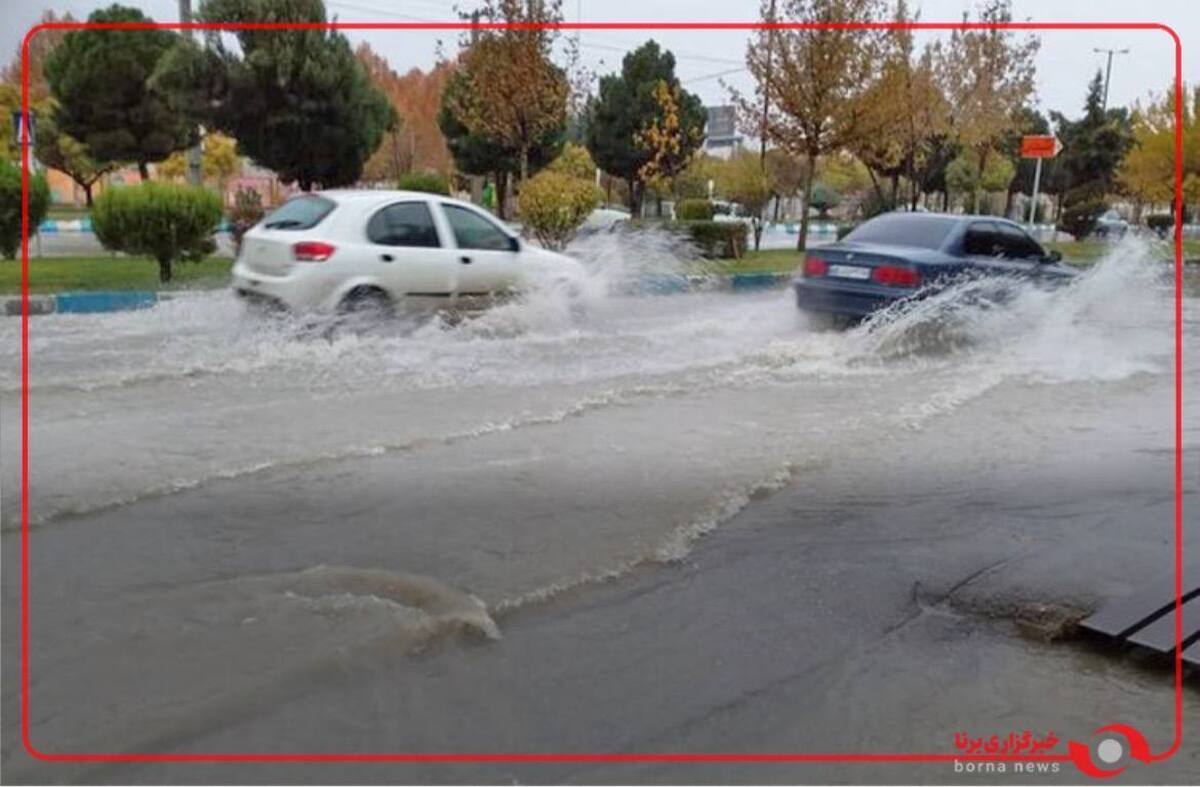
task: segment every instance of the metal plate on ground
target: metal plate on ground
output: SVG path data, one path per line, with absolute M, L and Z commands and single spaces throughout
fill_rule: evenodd
M 1143 591 L 1124 598 L 1115 599 L 1080 624 L 1083 629 L 1164 653 L 1175 650 L 1175 578 L 1167 575 L 1152 583 Z M 1200 567 L 1188 566 L 1184 572 L 1182 618 L 1182 641 L 1194 660 L 1200 660 L 1199 642 L 1192 646 L 1193 641 L 1200 639 Z
M 1176 616 L 1174 608 L 1128 637 L 1130 643 L 1162 652 L 1174 651 L 1176 643 Z M 1185 646 L 1190 644 L 1190 640 L 1200 633 L 1200 598 L 1193 598 L 1182 606 L 1182 641 Z
M 1200 668 L 1200 640 L 1199 640 L 1183 650 L 1182 657 L 1184 662 L 1194 667 Z

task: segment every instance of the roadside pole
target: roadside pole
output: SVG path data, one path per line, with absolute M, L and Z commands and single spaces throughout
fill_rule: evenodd
M 1055 136 L 1051 135 L 1027 135 L 1022 137 L 1020 151 L 1021 159 L 1036 158 L 1035 173 L 1027 225 L 1032 229 L 1035 221 L 1043 159 L 1055 157 L 1062 149 L 1061 143 Z
M 189 185 L 203 185 L 201 141 L 198 139 L 196 144 L 188 148 L 186 156 L 186 167 L 187 173 L 186 178 Z M 192 21 L 191 0 L 179 0 L 179 15 L 180 21 L 186 23 Z M 194 31 L 190 29 L 184 29 L 184 35 L 190 40 L 194 40 Z
M 1034 182 L 1033 180 L 1032 196 L 1029 213 L 1028 223 L 1032 229 L 1035 222 L 1037 204 L 1042 166 L 1042 158 L 1036 158 Z

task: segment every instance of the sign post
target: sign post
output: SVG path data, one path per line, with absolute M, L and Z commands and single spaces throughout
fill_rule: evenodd
M 1028 220 L 1028 224 L 1032 227 L 1035 218 L 1043 159 L 1052 158 L 1060 152 L 1062 146 L 1059 140 L 1053 135 L 1027 135 L 1022 138 L 1021 147 L 1021 158 L 1036 158 L 1034 182 Z

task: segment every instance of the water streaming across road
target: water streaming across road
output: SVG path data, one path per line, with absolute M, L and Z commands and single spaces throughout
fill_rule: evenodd
M 35 737 L 64 750 L 179 746 L 228 722 L 345 679 L 365 661 L 399 660 L 456 630 L 485 643 L 504 641 L 508 620 L 563 595 L 687 560 L 698 542 L 778 492 L 891 459 L 922 463 L 911 447 L 920 443 L 951 467 L 994 449 L 996 466 L 1028 461 L 1046 448 L 1037 435 L 1060 424 L 1103 417 L 1132 449 L 1158 450 L 1171 422 L 1139 408 L 1169 407 L 1172 378 L 1172 312 L 1169 274 L 1147 247 L 1128 241 L 1069 286 L 1052 292 L 1010 283 L 967 284 L 842 333 L 810 330 L 785 292 L 628 295 L 631 281 L 679 270 L 681 253 L 663 239 L 598 236 L 576 249 L 591 273 L 571 294 L 549 288 L 470 320 L 398 321 L 351 332 L 303 319 L 262 319 L 222 292 L 185 294 L 145 312 L 41 317 L 30 324 L 30 487 Z M 5 567 L 12 567 L 18 512 L 18 320 L 0 323 L 0 411 Z M 937 441 L 942 423 L 967 417 L 979 426 L 969 440 Z M 1185 334 L 1196 339 L 1196 299 L 1187 296 Z M 5 610 L 11 610 L 18 576 L 10 569 L 4 576 Z M 86 716 L 66 711 L 79 696 L 90 697 Z M 5 659 L 5 697 L 12 697 L 12 659 Z M 857 491 L 889 506 L 879 487 Z

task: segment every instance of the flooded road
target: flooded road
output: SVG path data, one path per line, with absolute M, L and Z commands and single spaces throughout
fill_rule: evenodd
M 1171 741 L 1170 674 L 1071 644 L 1027 642 L 1011 626 L 1013 611 L 1032 601 L 1090 609 L 1170 570 L 1172 540 L 1173 354 L 1171 284 L 1145 249 L 1129 243 L 1063 291 L 972 284 L 842 334 L 809 330 L 784 292 L 621 296 L 610 249 L 590 250 L 595 275 L 579 301 L 548 290 L 466 322 L 395 323 L 355 332 L 249 315 L 226 293 L 189 294 L 142 313 L 37 318 L 30 328 L 31 738 L 44 751 L 412 751 L 951 751 L 955 731 L 990 734 L 1030 728 L 1080 740 L 1110 720 L 1138 725 L 1158 750 Z M 3 737 L 4 773 L 38 781 L 748 781 L 963 781 L 950 765 L 741 767 L 416 765 L 299 766 L 41 765 L 27 758 L 10 720 Z M 0 323 L 0 427 L 3 431 L 4 713 L 12 721 L 17 706 L 18 320 Z M 1176 781 L 1197 767 L 1195 746 L 1140 779 Z M 1185 422 L 1186 475 L 1194 495 L 1200 428 Z M 1185 347 L 1200 337 L 1195 294 L 1185 301 Z M 1184 390 L 1200 385 L 1189 355 Z

